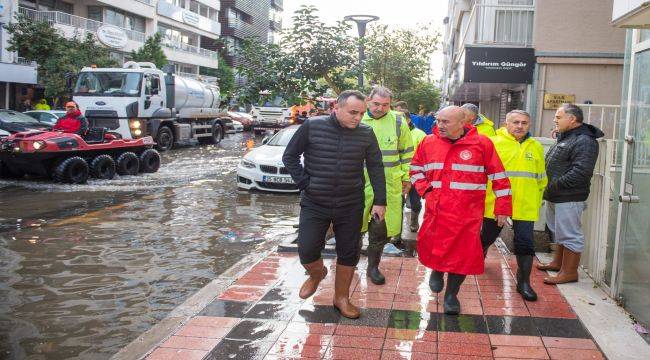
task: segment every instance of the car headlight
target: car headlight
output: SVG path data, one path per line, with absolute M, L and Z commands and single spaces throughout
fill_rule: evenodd
M 251 168 L 256 168 L 256 164 L 250 161 L 243 159 L 241 160 L 241 164 L 243 167 L 253 169 Z
M 137 129 L 141 128 L 142 124 L 141 124 L 140 120 L 136 119 L 131 119 L 129 125 L 131 129 Z
M 34 150 L 38 150 L 37 151 L 45 148 L 46 147 L 46 143 L 43 141 L 38 140 L 40 141 L 34 141 L 33 146 Z

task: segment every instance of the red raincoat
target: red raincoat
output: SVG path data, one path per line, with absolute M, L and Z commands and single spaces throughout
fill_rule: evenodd
M 439 135 L 437 128 L 421 142 L 411 164 L 411 180 L 417 191 L 425 201 L 425 211 L 423 223 L 418 235 L 418 256 L 422 264 L 437 271 L 469 275 L 482 274 L 484 270 L 484 261 L 480 238 L 480 231 L 483 217 L 487 179 L 492 180 L 492 187 L 496 197 L 495 214 L 511 216 L 512 210 L 510 183 L 492 142 L 486 137 L 478 134 L 475 127 L 467 127 L 465 136 L 453 143 L 448 139 Z
M 65 117 L 59 119 L 53 127 L 52 130 L 57 131 L 62 131 L 68 133 L 75 133 L 79 135 L 84 135 L 88 130 L 88 122 L 84 116 L 82 116 L 80 110 L 76 110 L 73 112 L 68 112 Z

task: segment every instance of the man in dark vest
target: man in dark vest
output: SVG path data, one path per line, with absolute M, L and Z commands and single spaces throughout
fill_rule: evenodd
M 358 318 L 361 311 L 349 301 L 349 288 L 360 256 L 361 244 L 360 238 L 364 208 L 364 162 L 375 194 L 371 213 L 375 221 L 383 221 L 386 209 L 386 191 L 382 155 L 376 138 L 371 127 L 360 123 L 366 109 L 365 96 L 357 91 L 349 90 L 341 93 L 337 100 L 334 112 L 330 115 L 311 118 L 298 129 L 289 143 L 283 155 L 283 163 L 301 191 L 298 243 L 300 260 L 309 276 L 300 289 L 299 297 L 306 299 L 315 293 L 320 282 L 327 274 L 321 255 L 325 242 L 326 233 L 331 222 L 335 233 L 337 258 L 335 285 L 334 305 L 344 317 Z M 304 167 L 300 162 L 304 155 Z

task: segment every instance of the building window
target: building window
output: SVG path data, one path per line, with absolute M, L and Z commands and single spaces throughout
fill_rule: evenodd
M 185 32 L 175 29 L 170 26 L 158 23 L 158 30 L 162 35 L 164 44 L 171 47 L 178 48 L 185 50 L 189 50 L 188 46 L 196 46 L 198 43 L 198 35 Z
M 35 10 L 42 11 L 59 11 L 64 12 L 69 14 L 73 14 L 73 5 L 69 3 L 59 0 L 19 0 L 19 6 L 24 7 Z
M 515 44 L 519 44 L 528 45 L 532 44 L 533 23 L 534 13 L 533 11 L 520 10 L 496 10 L 495 39 L 496 43 Z
M 189 5 L 189 9 L 190 11 L 198 14 L 199 12 L 199 4 L 198 2 L 194 0 L 190 0 Z
M 88 6 L 88 18 L 99 22 L 103 22 L 103 11 L 102 7 L 98 6 Z

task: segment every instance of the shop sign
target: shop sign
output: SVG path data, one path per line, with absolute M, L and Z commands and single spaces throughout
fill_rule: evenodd
M 559 94 L 546 93 L 544 96 L 544 110 L 555 110 L 559 108 L 562 104 L 567 103 L 575 103 L 575 95 L 563 94 Z
M 507 48 L 485 47 L 477 47 L 467 46 L 465 50 L 465 58 L 464 81 L 471 83 L 503 83 L 532 84 L 534 69 L 536 60 L 533 48 Z
M 199 15 L 189 11 L 185 10 L 182 15 L 183 21 L 184 23 L 196 26 L 198 26 L 200 22 L 200 18 Z
M 117 27 L 109 25 L 102 25 L 97 29 L 96 34 L 99 41 L 103 44 L 109 47 L 119 49 L 125 47 L 128 41 L 127 35 L 125 31 Z

